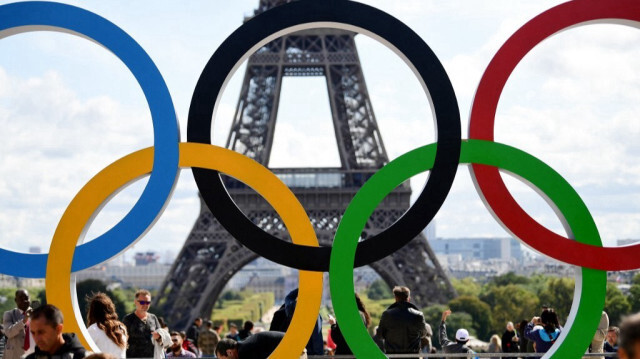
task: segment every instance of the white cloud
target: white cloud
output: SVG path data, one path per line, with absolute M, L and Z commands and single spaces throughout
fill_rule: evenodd
M 0 57 L 0 124 L 4 136 L 0 146 L 0 229 L 0 246 L 24 251 L 30 244 L 47 248 L 57 220 L 73 195 L 92 175 L 122 155 L 152 144 L 151 120 L 142 95 L 123 65 L 102 57 L 111 55 L 99 48 L 89 51 L 74 42 L 53 43 L 57 38 L 38 40 L 34 48 L 6 38 L 0 44 L 34 55 Z M 637 237 L 640 166 L 638 162 L 640 127 L 637 120 L 640 72 L 636 67 L 640 52 L 637 30 L 595 26 L 566 31 L 538 46 L 521 62 L 508 82 L 498 108 L 496 138 L 539 157 L 561 173 L 577 189 L 593 213 L 603 236 L 608 239 Z M 426 2 L 417 0 L 408 2 L 368 1 L 407 23 L 434 49 L 450 75 L 459 101 L 465 137 L 468 113 L 479 78 L 497 49 L 521 24 L 559 1 Z M 188 12 L 169 3 L 135 2 L 106 3 L 89 1 L 77 4 L 97 11 L 127 30 L 146 48 L 166 78 L 180 117 L 184 141 L 190 95 L 203 65 L 226 35 L 241 24 L 242 15 L 250 12 L 255 2 L 250 3 L 244 12 L 215 4 L 216 12 L 191 4 Z M 413 74 L 394 54 L 370 40 L 358 37 L 358 45 L 372 103 L 387 150 L 392 158 L 418 146 L 432 142 L 435 138 L 429 105 Z M 502 236 L 506 234 L 482 205 L 465 169 L 461 167 L 451 194 L 437 217 L 438 234 L 447 237 L 478 236 Z M 181 176 L 174 198 L 155 228 L 136 246 L 138 250 L 169 248 L 178 251 L 197 216 L 199 202 L 191 175 L 186 170 Z M 298 125 L 293 118 L 280 118 L 273 157 L 283 165 L 305 165 L 319 153 L 324 154 L 336 146 L 331 134 L 319 136 L 317 127 Z M 138 197 L 142 183 L 123 191 L 100 213 L 88 236 L 98 235 L 115 223 Z M 539 222 L 560 233 L 559 221 L 538 196 L 510 179 L 507 183 L 521 203 Z M 240 69 L 223 97 L 214 129 L 214 143 L 224 144 L 235 107 L 243 73 Z M 167 17 L 179 17 L 179 26 L 167 26 Z M 314 113 L 301 115 L 321 122 L 326 118 Z M 304 99 L 291 106 L 293 113 L 306 105 Z M 423 179 L 414 179 L 414 191 L 421 190 Z M 149 6 L 149 16 L 140 15 L 144 6 Z

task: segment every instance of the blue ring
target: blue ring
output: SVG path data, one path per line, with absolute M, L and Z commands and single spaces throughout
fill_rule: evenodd
M 141 196 L 129 213 L 118 223 L 105 233 L 91 241 L 77 247 L 74 256 L 72 271 L 81 270 L 105 261 L 121 252 L 143 235 L 161 213 L 170 196 L 177 178 L 179 155 L 179 132 L 176 114 L 170 94 L 162 76 L 152 60 L 137 42 L 121 29 L 109 21 L 89 11 L 69 5 L 47 2 L 22 2 L 0 6 L 0 31 L 15 30 L 19 27 L 30 26 L 47 26 L 68 30 L 92 39 L 116 55 L 130 70 L 142 88 L 152 115 L 155 148 L 153 167 L 149 180 Z M 48 254 L 28 254 L 0 249 L 0 273 L 16 276 L 34 278 L 45 278 Z M 0 33 L 0 39 L 8 35 Z M 34 29 L 25 28 L 26 32 Z

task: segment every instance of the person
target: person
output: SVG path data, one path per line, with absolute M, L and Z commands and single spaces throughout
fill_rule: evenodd
M 252 335 L 252 331 L 254 326 L 253 322 L 249 321 L 245 321 L 243 327 L 243 329 L 239 331 L 238 336 L 239 340 L 244 340 L 248 337 Z
M 127 358 L 152 358 L 159 359 L 164 357 L 164 348 L 167 348 L 172 342 L 169 334 L 166 330 L 161 328 L 160 324 L 157 318 L 154 314 L 148 312 L 151 302 L 151 295 L 149 291 L 143 289 L 136 291 L 135 298 L 135 311 L 122 318 L 128 333 L 128 347 L 126 353 Z
M 533 342 L 529 341 L 525 336 L 524 334 L 526 326 L 527 326 L 528 322 L 528 321 L 524 319 L 522 320 L 521 320 L 517 326 L 517 330 L 519 339 L 518 345 L 519 344 L 521 353 L 530 353 L 534 352 L 533 346 Z
M 84 359 L 117 359 L 117 357 L 107 353 L 94 353 L 85 357 Z
M 535 353 L 546 353 L 555 342 L 561 333 L 556 312 L 550 308 L 542 311 L 540 318 L 536 316 L 532 318 L 531 322 L 529 322 L 525 328 L 525 336 L 531 341 L 535 342 Z
M 189 351 L 198 355 L 198 350 L 195 346 L 191 341 L 187 339 L 187 336 L 186 331 L 181 331 L 177 333 L 181 336 L 182 342 L 182 348 L 185 350 Z M 169 348 L 166 350 L 169 351 Z
M 229 325 L 229 334 L 228 332 L 225 336 L 225 338 L 232 339 L 236 341 L 240 341 L 239 334 L 237 327 L 237 325 L 233 323 L 232 323 L 230 324 Z
M 454 342 L 448 339 L 447 335 L 446 324 L 446 320 L 451 313 L 451 310 L 445 310 L 442 315 L 442 319 L 439 330 L 439 338 L 442 349 L 444 353 L 450 353 L 471 354 L 476 353 L 465 345 L 469 342 L 469 334 L 467 330 L 463 328 L 458 329 L 455 336 L 456 341 Z M 461 359 L 467 358 L 467 356 L 462 357 L 458 357 Z
M 519 338 L 514 326 L 513 322 L 507 322 L 506 329 L 501 338 L 502 350 L 503 353 L 515 353 L 519 352 L 518 341 L 519 343 Z M 512 359 L 515 357 L 504 357 L 507 359 Z
M 336 346 L 334 354 L 337 355 L 351 355 L 352 352 L 347 344 L 345 339 L 341 332 L 338 324 L 336 323 L 335 318 L 331 317 L 330 316 L 329 321 L 331 325 L 331 331 L 330 338 L 332 339 Z M 358 294 L 356 292 L 355 297 L 356 305 L 358 309 L 359 313 L 364 325 L 368 328 L 371 321 L 370 316 L 364 305 L 361 300 Z
M 375 326 L 374 331 L 373 339 L 376 344 L 379 348 L 380 350 L 384 352 L 384 340 L 381 336 L 379 328 L 379 326 Z
M 603 348 L 605 353 L 614 353 L 618 351 L 618 346 L 619 328 L 615 326 L 610 326 L 608 329 L 606 341 L 605 342 Z M 613 357 L 607 357 L 607 359 L 613 359 Z
M 202 332 L 198 338 L 198 342 L 200 345 L 200 351 L 203 357 L 211 357 L 216 355 L 216 346 L 220 340 L 220 336 L 218 334 L 213 328 L 213 322 L 209 320 L 204 324 L 205 328 Z
M 269 330 L 272 331 L 286 332 L 293 317 L 293 314 L 297 303 L 298 293 L 298 289 L 294 289 L 285 296 L 284 303 L 274 314 Z M 323 347 L 322 320 L 321 315 L 318 315 L 313 331 L 306 346 L 307 354 L 310 355 L 324 355 Z
M 9 311 L 4 312 L 3 319 L 3 325 L 7 339 L 5 345 L 5 350 L 3 356 L 4 359 L 18 359 L 25 355 L 30 354 L 35 348 L 33 339 L 28 328 L 29 316 L 32 311 L 31 304 L 28 291 L 24 289 L 18 289 L 15 293 L 14 300 L 17 307 Z
M 123 323 L 118 320 L 118 316 L 115 310 L 115 306 L 111 299 L 104 293 L 98 292 L 88 298 L 89 306 L 87 314 L 87 319 L 89 326 L 87 329 L 91 337 L 101 352 L 110 354 L 118 358 L 126 358 L 127 336 L 126 328 Z
M 393 292 L 396 301 L 383 312 L 378 326 L 381 336 L 384 341 L 385 352 L 389 354 L 415 353 L 419 353 L 423 343 L 427 341 L 427 337 L 430 336 L 429 329 L 426 324 L 423 313 L 411 302 L 410 289 L 404 286 L 395 286 Z
M 607 313 L 604 311 L 602 311 L 601 318 L 591 343 L 588 350 L 592 353 L 604 353 L 604 344 L 607 335 L 607 331 L 609 326 L 609 319 Z M 604 356 L 599 356 L 595 359 L 604 359 Z
M 169 348 L 166 357 L 169 358 L 175 357 L 176 358 L 197 358 L 196 354 L 183 348 L 183 339 L 179 332 L 174 331 L 170 333 L 172 344 Z
M 270 331 L 262 331 L 264 332 L 257 333 L 240 342 L 227 338 L 221 340 L 216 347 L 216 356 L 220 359 L 266 359 L 276 348 L 284 336 L 284 332 Z
M 35 351 L 27 356 L 26 359 L 81 359 L 85 357 L 86 352 L 83 346 L 74 333 L 63 333 L 63 316 L 61 311 L 55 306 L 50 304 L 37 307 L 31 314 L 29 328 L 35 343 Z
M 494 334 L 490 339 L 490 343 L 487 350 L 488 353 L 498 353 L 502 352 L 502 348 L 501 339 L 497 334 Z M 492 357 L 492 359 L 500 359 L 497 357 Z
M 198 341 L 200 332 L 200 329 L 202 325 L 202 318 L 198 317 L 194 321 L 187 331 L 186 334 L 187 341 L 188 341 L 193 344 L 194 347 L 197 348 L 199 347 Z
M 168 331 L 169 330 L 168 326 L 165 321 L 163 317 L 158 317 L 158 320 L 160 324 L 160 327 Z
M 640 312 L 624 319 L 620 326 L 618 341 L 618 359 L 640 359 Z

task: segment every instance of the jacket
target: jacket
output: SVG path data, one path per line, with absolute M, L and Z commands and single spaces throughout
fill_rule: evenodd
M 439 338 L 442 349 L 444 353 L 462 353 L 466 354 L 473 353 L 475 352 L 467 347 L 465 343 L 450 341 L 447 336 L 446 325 L 444 321 L 442 321 L 439 330 Z M 465 359 L 468 357 L 464 356 L 465 357 L 458 357 L 461 359 Z
M 25 339 L 25 325 L 22 320 L 23 320 L 24 316 L 21 310 L 17 308 L 5 312 L 3 316 L 3 323 L 5 335 L 7 336 L 7 340 L 5 344 L 5 350 L 3 356 L 4 359 L 19 359 L 25 352 L 23 348 Z
M 529 322 L 525 328 L 525 336 L 531 341 L 535 342 L 536 346 L 535 349 L 536 353 L 546 353 L 551 347 L 555 342 L 559 336 L 561 332 L 561 328 L 556 328 L 552 333 L 548 333 L 543 327 L 539 326 L 534 327 L 534 323 Z
M 382 314 L 378 330 L 380 335 L 384 340 L 385 353 L 418 353 L 421 348 L 421 342 L 427 338 L 428 332 L 423 313 L 413 304 L 409 302 L 396 302 L 387 308 Z
M 275 331 L 286 332 L 292 319 L 297 302 L 298 292 L 298 288 L 288 293 L 285 298 L 285 302 L 274 314 L 269 331 Z M 306 347 L 308 355 L 324 355 L 322 329 L 322 320 L 319 314 L 312 333 Z
M 85 357 L 86 350 L 85 349 L 74 333 L 63 333 L 62 335 L 65 342 L 53 355 L 47 352 L 42 351 L 36 345 L 35 352 L 27 356 L 26 359 L 81 359 Z

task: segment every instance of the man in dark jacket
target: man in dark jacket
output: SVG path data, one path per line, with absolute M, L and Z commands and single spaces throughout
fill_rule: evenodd
M 63 327 L 63 317 L 61 311 L 56 307 L 52 305 L 44 305 L 34 310 L 31 315 L 30 324 L 30 330 L 36 344 L 35 352 L 27 356 L 26 359 L 81 359 L 85 357 L 85 350 L 75 334 L 71 333 L 62 333 Z
M 186 337 L 195 347 L 199 347 L 198 341 L 200 332 L 200 328 L 202 324 L 202 318 L 198 317 L 194 321 L 190 328 L 188 329 L 186 333 Z
M 467 330 L 462 328 L 458 329 L 456 333 L 456 341 L 454 342 L 449 340 L 447 336 L 446 325 L 446 321 L 447 317 L 451 314 L 451 310 L 445 310 L 442 315 L 442 321 L 440 327 L 439 339 L 444 353 L 460 353 L 467 354 L 475 352 L 470 349 L 466 346 L 469 339 L 469 334 Z M 461 359 L 467 358 L 467 355 L 462 357 L 458 357 Z
M 298 293 L 298 288 L 288 293 L 284 300 L 284 304 L 275 312 L 269 330 L 274 331 L 286 332 L 293 317 L 293 314 L 297 303 Z M 314 328 L 306 348 L 308 355 L 324 355 L 322 329 L 322 319 L 319 314 L 314 327 Z
M 422 312 L 414 305 L 410 301 L 410 292 L 409 288 L 402 286 L 396 286 L 393 290 L 395 299 L 395 303 L 388 307 L 383 313 L 378 328 L 379 334 L 384 341 L 384 346 L 386 354 L 401 353 L 417 353 L 421 350 L 422 343 L 426 343 L 428 337 L 432 335 L 427 326 Z
M 216 347 L 216 356 L 220 359 L 266 359 L 276 348 L 284 336 L 284 333 L 275 331 L 266 331 L 257 333 L 248 337 L 244 341 L 238 342 L 232 339 L 226 338 L 221 340 Z

